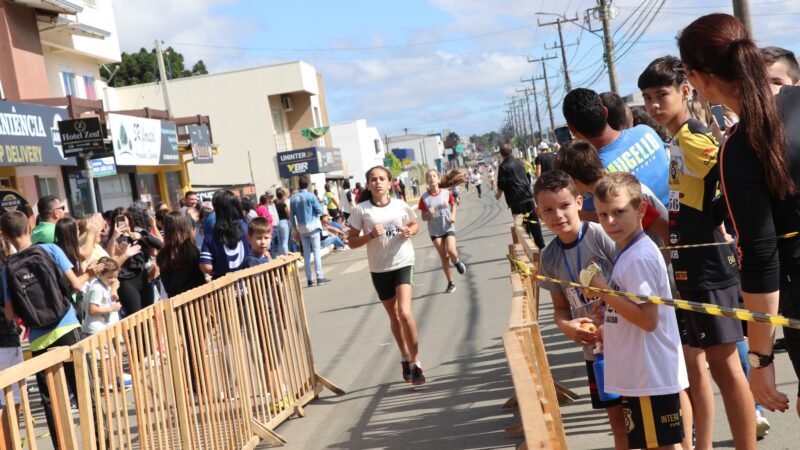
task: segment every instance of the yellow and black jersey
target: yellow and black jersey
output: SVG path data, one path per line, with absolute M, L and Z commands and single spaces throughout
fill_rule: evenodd
M 717 230 L 712 202 L 718 191 L 719 175 L 717 160 L 719 150 L 718 143 L 708 128 L 695 119 L 690 119 L 680 127 L 670 143 L 670 157 L 669 176 L 670 198 L 668 208 L 670 215 L 670 245 L 684 245 L 717 242 L 724 242 L 723 237 Z M 731 246 L 706 247 L 672 250 L 671 254 L 676 283 L 680 291 L 720 289 L 734 285 L 738 280 L 738 272 L 735 255 Z

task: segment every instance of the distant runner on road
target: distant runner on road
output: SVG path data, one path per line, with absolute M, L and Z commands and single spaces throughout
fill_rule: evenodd
M 426 173 L 427 189 L 420 198 L 419 207 L 423 221 L 428 222 L 428 231 L 434 246 L 440 257 L 443 271 L 447 279 L 448 283 L 445 293 L 453 293 L 456 289 L 450 268 L 451 261 L 461 275 L 466 274 L 466 266 L 459 259 L 456 245 L 455 228 L 457 205 L 453 194 L 447 189 L 463 182 L 464 178 L 463 174 L 457 170 L 452 171 L 440 179 L 437 170 L 431 169 Z

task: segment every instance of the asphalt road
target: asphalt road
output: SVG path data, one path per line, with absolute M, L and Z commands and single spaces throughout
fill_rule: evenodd
M 480 200 L 474 191 L 465 194 L 458 214 L 457 231 L 459 253 L 468 266 L 467 276 L 456 275 L 457 292 L 444 295 L 446 281 L 424 225 L 413 241 L 417 255 L 413 308 L 420 332 L 420 354 L 428 385 L 414 389 L 401 380 L 399 356 L 388 326 L 388 319 L 374 292 L 368 272 L 364 248 L 327 256 L 324 262 L 326 276 L 335 280 L 331 285 L 304 290 L 317 370 L 348 392 L 339 398 L 327 391 L 306 407 L 306 418 L 290 420 L 275 430 L 288 441 L 287 449 L 373 448 L 457 449 L 474 448 L 514 448 L 523 440 L 508 435 L 502 430 L 519 422 L 517 412 L 500 408 L 513 391 L 500 337 L 507 329 L 511 290 L 505 256 L 510 239 L 511 216 L 503 201 L 498 202 L 486 195 Z M 550 321 L 553 311 L 546 292 L 542 297 L 543 334 L 555 379 L 581 395 L 575 403 L 561 406 L 570 449 L 613 448 L 605 413 L 591 410 L 585 378 L 585 368 L 579 348 L 566 339 Z M 767 438 L 759 442 L 759 449 L 798 449 L 797 415 L 790 413 L 767 413 L 773 429 Z M 715 448 L 733 448 L 721 399 L 716 389 Z M 779 353 L 777 360 L 779 388 L 793 396 L 798 386 L 786 354 Z M 546 240 L 553 236 L 545 231 Z

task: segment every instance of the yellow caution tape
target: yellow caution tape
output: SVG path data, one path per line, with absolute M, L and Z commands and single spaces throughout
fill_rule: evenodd
M 640 300 L 655 304 L 663 305 L 685 310 L 701 313 L 732 318 L 745 321 L 762 323 L 796 329 L 800 329 L 800 320 L 761 312 L 755 312 L 739 308 L 730 308 L 712 304 L 696 302 L 679 299 L 669 299 L 653 296 L 647 296 L 606 289 L 587 286 L 568 281 L 555 279 L 539 275 L 532 275 L 531 269 L 525 262 L 513 258 L 509 255 L 508 257 L 522 275 L 544 281 L 578 288 L 590 291 L 613 295 L 634 300 Z
M 728 245 L 737 243 L 733 241 L 731 242 L 718 242 L 710 243 L 694 244 L 680 245 L 658 247 L 662 250 L 682 249 L 693 248 L 706 247 Z M 800 232 L 792 232 L 782 235 L 776 236 L 776 239 L 786 239 L 798 236 Z

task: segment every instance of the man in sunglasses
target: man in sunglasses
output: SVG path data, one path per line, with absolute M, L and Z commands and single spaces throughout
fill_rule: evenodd
M 57 197 L 48 195 L 39 199 L 37 203 L 38 215 L 36 227 L 32 231 L 31 239 L 33 244 L 46 243 L 54 243 L 55 239 L 55 225 L 57 221 L 65 216 L 66 207 Z

